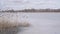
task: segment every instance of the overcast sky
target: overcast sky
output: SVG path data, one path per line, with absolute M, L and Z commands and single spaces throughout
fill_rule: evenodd
M 25 9 L 32 8 L 38 8 L 36 9 L 45 8 L 60 8 L 60 0 L 0 0 L 0 9 L 23 9 L 27 8 Z

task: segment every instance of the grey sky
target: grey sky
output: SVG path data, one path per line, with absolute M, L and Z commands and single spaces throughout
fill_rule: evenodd
M 43 8 L 60 8 L 60 3 L 59 5 L 60 1 L 59 3 L 60 0 L 1 0 L 0 3 L 0 9 L 23 9 L 27 8 L 25 9 L 32 8 L 38 8 L 36 9 Z

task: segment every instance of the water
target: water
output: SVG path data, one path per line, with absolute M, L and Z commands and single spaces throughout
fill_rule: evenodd
M 21 33 L 22 34 L 60 34 L 60 14 L 58 13 L 30 13 L 26 14 L 23 14 L 28 16 L 28 20 L 32 25 L 29 29 Z
M 21 31 L 16 34 L 60 34 L 60 13 L 10 13 L 10 14 L 11 16 L 13 14 L 15 16 L 12 17 L 8 15 L 9 13 L 2 13 L 2 15 L 6 15 L 8 16 L 5 17 L 9 17 L 15 19 L 13 17 L 17 18 L 17 20 L 19 20 L 20 22 L 20 20 L 24 21 L 28 21 L 31 25 L 30 27 L 24 28 L 23 29 L 22 33 Z M 20 16 L 18 17 L 18 19 L 16 15 Z
M 44 8 L 42 9 L 47 8 L 53 8 L 51 9 L 55 8 L 53 9 L 60 8 L 60 0 L 0 0 L 0 9 L 4 10 L 7 9 L 12 9 L 16 10 L 25 9 L 29 9 L 27 8 L 31 9 L 32 8 L 39 9 Z

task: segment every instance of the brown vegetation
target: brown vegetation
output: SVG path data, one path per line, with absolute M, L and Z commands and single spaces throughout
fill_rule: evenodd
M 13 20 L 8 20 L 8 18 L 0 18 L 0 30 L 5 29 L 13 28 L 18 27 L 28 27 L 30 24 L 27 22 L 20 22 L 17 20 L 15 20 L 11 21 Z
M 26 9 L 22 10 L 4 10 L 0 11 L 1 12 L 60 12 L 60 9 Z

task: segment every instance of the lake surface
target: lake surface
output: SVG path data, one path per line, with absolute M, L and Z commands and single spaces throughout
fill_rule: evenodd
M 23 21 L 27 21 L 32 25 L 29 27 L 23 28 L 23 29 L 22 33 L 21 31 L 16 34 L 60 34 L 60 13 L 0 13 L 1 15 L 0 16 L 5 15 L 5 17 L 9 17 L 13 19 L 18 18 L 16 19 L 18 20 L 21 21 L 19 20 Z M 15 15 L 12 17 L 6 14 Z M 14 18 L 14 17 L 15 17 L 16 18 Z
M 60 8 L 60 0 L 0 0 L 0 9 L 4 10 L 9 9 L 19 10 L 22 9 L 29 9 L 27 8 L 32 9 L 30 8 L 39 9 L 43 9 L 41 8 L 45 9 L 43 8 L 49 8 L 53 9 L 54 8 L 55 9 Z

